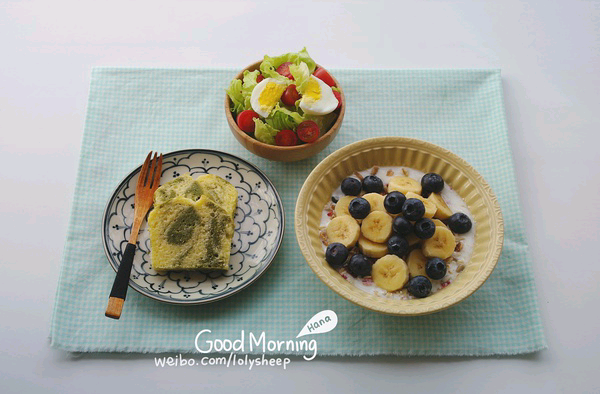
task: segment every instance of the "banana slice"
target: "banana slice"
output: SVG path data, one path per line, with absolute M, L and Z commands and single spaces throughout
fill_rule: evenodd
M 453 214 L 451 210 L 447 205 L 441 195 L 437 193 L 431 193 L 427 199 L 434 203 L 437 208 L 437 210 L 434 216 L 440 219 L 447 219 Z
M 437 257 L 445 259 L 452 255 L 456 246 L 456 242 L 454 234 L 448 229 L 437 225 L 434 236 L 424 241 L 422 245 L 422 252 L 427 257 Z
M 409 244 L 409 246 L 413 246 L 413 245 L 417 244 L 423 240 L 419 238 L 413 233 L 412 233 L 408 235 L 407 234 L 406 238 Z
M 411 198 L 415 198 L 418 199 L 423 202 L 423 203 L 425 207 L 425 212 L 424 217 L 427 218 L 433 218 L 437 210 L 437 207 L 433 202 L 426 199 L 418 194 L 411 192 L 409 192 L 405 194 L 407 199 Z
M 420 276 L 426 276 L 425 266 L 426 266 L 427 259 L 419 249 L 415 249 L 411 251 L 408 257 L 408 267 L 409 273 L 411 277 Z
M 388 192 L 394 191 L 398 191 L 406 195 L 406 193 L 411 192 L 418 194 L 421 194 L 422 188 L 420 182 L 413 179 L 409 177 L 401 176 L 395 176 L 390 178 L 388 186 Z
M 375 258 L 379 258 L 385 256 L 388 252 L 387 244 L 383 243 L 377 243 L 373 242 L 361 235 L 359 238 L 358 243 L 359 248 L 362 254 L 368 257 Z
M 376 261 L 372 268 L 372 277 L 375 284 L 381 288 L 390 292 L 396 291 L 402 288 L 407 282 L 409 277 L 408 266 L 402 259 L 394 255 L 386 255 Z
M 392 218 L 386 212 L 378 211 L 373 211 L 362 221 L 361 228 L 362 235 L 371 241 L 378 243 L 384 243 L 388 239 L 392 232 Z
M 338 242 L 349 248 L 355 245 L 358 240 L 360 233 L 360 227 L 354 218 L 348 215 L 342 215 L 344 216 L 339 216 L 331 220 L 327 226 L 326 231 L 327 236 L 330 243 Z
M 335 210 L 336 217 L 347 215 L 350 216 L 349 209 L 348 211 L 349 203 L 355 198 L 357 197 L 353 196 L 345 196 L 340 198 L 338 202 L 336 203 Z
M 432 220 L 434 223 L 436 227 L 442 227 L 447 228 L 447 227 L 441 220 L 437 219 L 432 219 Z
M 362 198 L 366 199 L 369 203 L 371 207 L 371 211 L 369 212 L 377 211 L 381 211 L 386 212 L 384 205 L 384 201 L 385 197 L 383 195 L 376 193 L 370 193 L 363 195 Z

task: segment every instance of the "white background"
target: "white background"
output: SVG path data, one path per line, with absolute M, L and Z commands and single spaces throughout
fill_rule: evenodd
M 227 392 L 230 387 L 241 386 L 245 392 L 258 392 L 267 385 L 291 392 L 339 391 L 422 392 L 600 392 L 597 370 L 600 360 L 598 281 L 600 277 L 599 241 L 600 145 L 600 3 L 568 1 L 522 2 L 378 2 L 314 3 L 305 0 L 266 2 L 131 2 L 81 1 L 0 2 L 0 225 L 2 274 L 0 284 L 0 380 L 3 392 L 146 392 L 173 390 Z M 242 67 L 263 56 L 297 50 L 306 45 L 315 60 L 331 68 L 456 68 L 502 67 L 509 133 L 549 349 L 533 355 L 502 358 L 323 358 L 310 362 L 295 360 L 288 370 L 209 367 L 156 369 L 151 355 L 98 355 L 77 357 L 49 348 L 47 339 L 77 167 L 92 65 L 135 66 Z

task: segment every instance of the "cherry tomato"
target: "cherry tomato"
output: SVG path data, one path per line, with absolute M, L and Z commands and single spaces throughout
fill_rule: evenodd
M 259 115 L 255 112 L 251 110 L 246 110 L 239 113 L 236 121 L 241 130 L 249 134 L 254 132 L 255 128 L 255 124 L 253 120 L 255 118 L 259 118 Z
M 340 108 L 342 104 L 341 92 L 333 91 L 334 96 L 335 96 L 338 101 L 338 107 L 337 105 L 336 110 Z
M 281 99 L 285 105 L 292 106 L 294 106 L 296 101 L 300 99 L 300 94 L 297 92 L 296 85 L 293 84 L 288 86 L 284 92 L 281 97 Z
M 308 120 L 300 123 L 297 128 L 296 133 L 297 131 L 298 138 L 304 142 L 311 143 L 315 141 L 319 138 L 319 129 L 317 124 L 314 121 Z
M 294 63 L 288 62 L 284 62 L 276 69 L 277 73 L 288 78 L 292 80 L 294 80 L 294 78 L 292 75 L 289 70 L 289 66 L 293 64 Z
M 276 145 L 281 146 L 293 146 L 297 144 L 298 140 L 297 134 L 292 131 L 293 130 L 284 129 L 277 133 L 275 137 L 275 141 Z
M 257 77 L 256 82 L 259 83 L 263 80 L 265 79 L 263 75 L 261 74 L 260 73 Z
M 331 75 L 323 68 L 319 67 L 321 68 L 316 69 L 313 74 L 314 76 L 320 79 L 328 85 L 331 86 L 335 86 L 335 82 Z

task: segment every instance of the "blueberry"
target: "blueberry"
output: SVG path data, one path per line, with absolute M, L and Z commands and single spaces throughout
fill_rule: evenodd
M 355 196 L 359 195 L 361 190 L 362 186 L 361 182 L 357 178 L 349 177 L 343 180 L 341 184 L 341 188 L 342 192 L 346 195 L 350 195 Z
M 369 215 L 371 208 L 370 204 L 365 198 L 358 197 L 351 200 L 348 207 L 349 212 L 352 217 L 356 219 L 363 219 Z
M 411 233 L 412 231 L 412 224 L 405 218 L 401 216 L 397 216 L 393 221 L 392 226 L 393 231 L 397 234 L 400 235 L 407 235 Z
M 351 257 L 349 262 L 347 266 L 349 273 L 356 277 L 362 277 L 366 276 L 371 275 L 372 265 L 368 258 L 361 254 L 356 254 Z
M 414 221 L 421 219 L 425 213 L 425 207 L 422 201 L 418 199 L 414 198 L 408 198 L 404 204 L 402 210 L 404 216 L 407 220 Z
M 423 176 L 421 180 L 421 185 L 423 190 L 425 191 L 437 193 L 441 192 L 444 187 L 444 180 L 439 174 L 435 173 L 428 173 Z
M 401 257 L 407 254 L 409 249 L 409 243 L 404 237 L 396 235 L 392 235 L 387 242 L 388 250 L 391 254 Z
M 384 206 L 387 212 L 391 214 L 397 214 L 402 211 L 402 207 L 406 199 L 405 195 L 403 193 L 396 191 L 392 191 L 385 197 L 384 202 Z
M 330 243 L 327 248 L 325 255 L 326 261 L 334 268 L 339 268 L 343 266 L 349 254 L 349 249 L 340 243 Z
M 438 280 L 443 278 L 446 274 L 446 263 L 441 258 L 435 257 L 436 258 L 429 259 L 426 264 L 425 269 L 427 276 L 433 279 Z
M 463 234 L 469 231 L 472 227 L 472 223 L 469 217 L 463 213 L 455 213 L 450 217 L 448 221 L 448 225 L 453 232 L 459 234 Z
M 428 278 L 424 276 L 415 276 L 409 281 L 407 289 L 409 293 L 418 298 L 422 298 L 427 297 L 430 293 L 432 288 L 432 284 Z
M 383 190 L 383 184 L 382 180 L 378 177 L 373 175 L 365 176 L 362 182 L 362 187 L 365 192 L 368 193 L 374 192 L 375 193 L 381 193 Z
M 422 218 L 415 223 L 414 228 L 414 232 L 417 237 L 421 239 L 426 239 L 430 238 L 434 235 L 436 227 L 434 222 L 430 219 L 426 218 Z

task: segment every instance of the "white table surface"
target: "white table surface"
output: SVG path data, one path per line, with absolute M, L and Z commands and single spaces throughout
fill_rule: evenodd
M 130 2 L 122 1 L 78 1 L 0 2 L 0 184 L 0 230 L 3 273 L 0 288 L 0 383 L 2 392 L 149 392 L 170 390 L 227 392 L 240 385 L 247 392 L 260 392 L 266 385 L 292 392 L 358 392 L 376 387 L 378 391 L 413 392 L 600 392 L 597 370 L 600 360 L 598 283 L 600 279 L 599 254 L 593 249 L 600 244 L 600 152 L 600 93 L 600 3 L 587 1 L 514 2 L 377 2 L 315 3 L 307 1 L 283 2 Z M 461 358 L 400 358 L 392 357 L 332 358 L 318 357 L 312 362 L 295 359 L 288 370 L 210 367 L 156 369 L 152 355 L 96 355 L 74 356 L 48 347 L 49 326 L 74 188 L 92 66 L 243 66 L 265 53 L 276 54 L 299 49 L 305 45 L 318 62 L 332 68 L 471 68 L 502 67 L 510 139 L 549 350 L 521 357 Z

